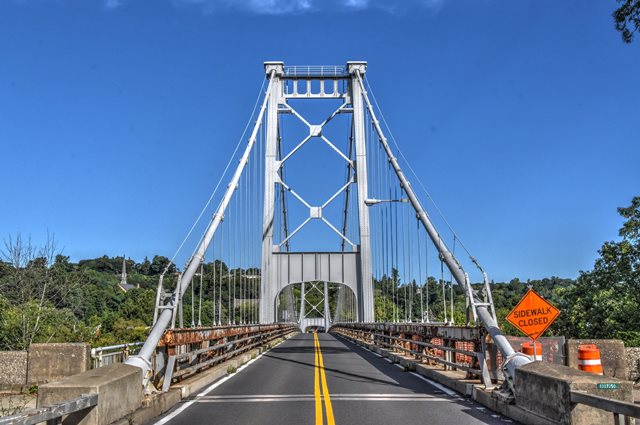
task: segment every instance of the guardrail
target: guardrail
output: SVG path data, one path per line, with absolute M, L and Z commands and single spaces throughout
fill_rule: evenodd
M 0 425 L 32 425 L 45 422 L 49 425 L 59 424 L 63 416 L 72 414 L 76 414 L 97 405 L 98 399 L 98 394 L 88 394 L 77 398 L 48 406 L 29 410 L 15 415 L 10 416 L 0 417 Z
M 349 74 L 344 66 L 285 66 L 284 71 L 285 77 L 343 77 Z
M 134 342 L 130 343 L 92 348 L 91 351 L 91 357 L 92 361 L 91 368 L 94 369 L 110 364 L 124 362 L 129 356 L 137 353 L 139 349 L 145 342 Z
M 214 366 L 250 350 L 287 335 L 298 330 L 297 326 L 290 324 L 272 324 L 264 325 L 224 326 L 205 328 L 174 329 L 165 331 L 157 349 L 154 361 L 154 383 L 166 391 L 174 380 L 179 380 L 192 375 L 204 369 Z
M 332 326 L 332 332 L 336 332 L 348 338 L 406 354 L 414 357 L 415 359 L 443 365 L 446 370 L 461 370 L 467 372 L 467 378 L 479 378 L 486 388 L 493 388 L 486 360 L 486 347 L 483 329 L 478 327 L 453 326 L 442 324 L 375 324 L 343 323 Z
M 622 401 L 598 396 L 576 391 L 571 391 L 571 402 L 574 403 L 584 404 L 598 409 L 607 411 L 613 413 L 614 423 L 616 425 L 632 425 L 632 418 L 640 418 L 640 405 Z

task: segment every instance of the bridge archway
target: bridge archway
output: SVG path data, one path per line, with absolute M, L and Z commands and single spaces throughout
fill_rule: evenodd
M 268 274 L 265 278 L 270 284 L 263 285 L 263 290 L 261 300 L 261 312 L 269 311 L 277 321 L 281 321 L 278 311 L 278 302 L 279 296 L 287 286 L 304 282 L 330 282 L 343 285 L 348 288 L 355 294 L 360 294 L 361 278 L 359 274 L 360 252 L 274 252 L 267 257 L 271 263 L 266 269 Z M 359 321 L 359 316 L 354 319 Z
M 336 322 L 351 322 L 356 321 L 357 313 L 357 294 L 349 287 L 341 283 L 320 281 L 292 282 L 285 286 L 277 295 L 275 303 L 275 316 L 278 322 L 296 323 L 302 333 L 312 329 L 326 332 Z

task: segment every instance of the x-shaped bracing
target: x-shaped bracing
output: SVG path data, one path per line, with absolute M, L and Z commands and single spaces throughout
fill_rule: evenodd
M 355 172 L 342 187 L 323 204 L 319 207 L 310 205 L 304 198 L 297 193 L 281 178 L 280 173 L 276 173 L 276 182 L 280 184 L 299 201 L 310 210 L 309 218 L 306 219 L 277 246 L 281 247 L 285 244 L 297 233 L 313 219 L 319 219 L 323 222 L 334 232 L 353 248 L 356 246 L 344 233 L 340 231 L 329 221 L 323 216 L 322 211 L 325 208 L 350 186 L 349 185 L 355 182 Z M 350 108 L 347 108 L 347 103 L 344 103 L 319 125 L 312 125 L 294 109 L 286 103 L 279 112 L 290 113 L 296 117 L 309 128 L 309 135 L 307 136 L 283 158 L 276 163 L 277 171 L 281 170 L 285 162 L 289 159 L 303 146 L 314 137 L 318 137 L 323 141 L 332 149 L 353 169 L 353 161 L 349 158 L 341 151 L 328 139 L 322 134 L 322 130 L 326 124 L 332 120 L 336 115 L 346 112 L 350 112 Z
M 322 305 L 324 306 L 325 299 L 324 298 L 324 291 L 318 287 L 318 282 L 309 282 L 311 287 L 304 292 L 303 297 L 303 302 L 305 302 L 307 306 L 312 307 L 310 308 L 322 317 L 325 317 L 324 311 L 320 311 L 319 307 Z M 313 292 L 314 290 L 322 296 L 322 298 L 318 303 L 314 304 L 307 299 L 307 295 Z M 329 284 L 325 282 L 324 285 Z

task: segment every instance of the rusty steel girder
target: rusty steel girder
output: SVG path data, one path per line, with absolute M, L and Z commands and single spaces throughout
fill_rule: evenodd
M 441 324 L 403 323 L 341 323 L 334 326 L 331 330 L 350 338 L 413 356 L 416 360 L 433 364 L 439 363 L 448 368 L 460 369 L 468 372 L 467 378 L 474 378 L 484 373 L 482 369 L 486 368 L 483 341 L 487 335 L 485 328 L 474 326 L 460 326 Z M 487 380 L 485 385 L 490 384 Z
M 171 354 L 175 353 L 177 346 L 190 346 L 194 344 L 202 344 L 206 342 L 213 342 L 221 340 L 232 340 L 240 337 L 265 335 L 273 332 L 277 330 L 283 330 L 292 326 L 285 324 L 271 324 L 267 325 L 236 325 L 194 328 L 187 328 L 169 329 L 165 331 L 158 345 L 158 349 L 165 349 Z

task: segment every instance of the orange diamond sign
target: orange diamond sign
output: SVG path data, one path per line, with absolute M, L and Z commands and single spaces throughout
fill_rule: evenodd
M 541 297 L 541 296 L 531 289 L 528 291 L 513 310 L 509 314 L 506 319 L 517 328 L 533 340 L 537 340 L 547 329 L 559 315 L 560 311 Z

